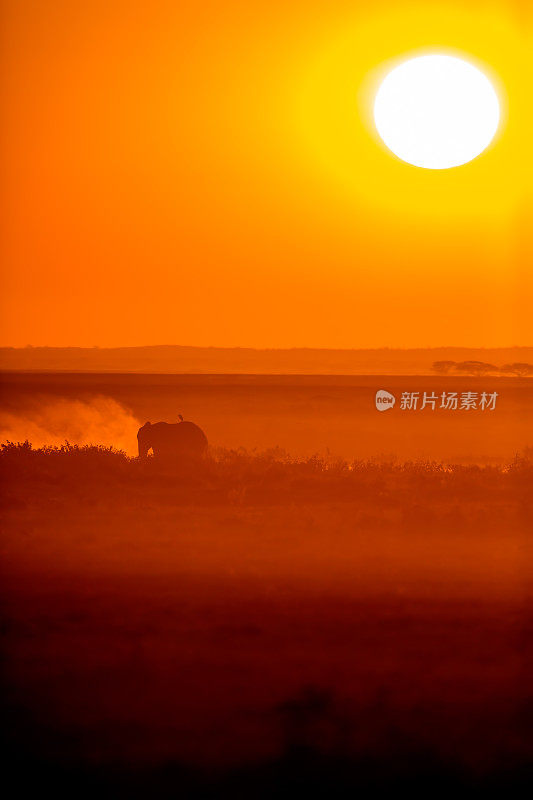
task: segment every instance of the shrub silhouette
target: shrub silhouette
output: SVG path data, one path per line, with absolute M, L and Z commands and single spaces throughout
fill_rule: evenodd
M 518 362 L 503 365 L 500 369 L 500 372 L 507 374 L 513 374 L 522 377 L 533 375 L 533 365 L 528 363 Z
M 195 468 L 160 464 L 152 458 L 141 461 L 113 448 L 64 444 L 34 449 L 29 442 L 17 443 L 8 442 L 0 446 L 0 468 L 4 502 L 42 503 L 57 502 L 117 502 L 134 505 L 139 502 L 176 505 L 325 503 L 330 502 L 355 502 L 370 509 L 371 514 L 379 514 L 383 508 L 413 509 L 418 506 L 451 501 L 513 499 L 526 492 L 533 477 L 533 462 L 526 452 L 507 466 L 447 465 L 431 461 L 393 462 L 328 460 L 317 455 L 307 458 L 294 458 L 277 449 L 260 453 L 251 453 L 244 450 L 214 450 L 206 461 Z
M 463 361 L 465 362 L 460 362 L 455 365 L 455 369 L 456 371 L 478 376 L 484 375 L 490 372 L 498 372 L 498 367 L 489 363 L 477 361 Z
M 439 361 L 433 362 L 432 366 L 432 370 L 440 374 L 448 374 L 453 367 L 455 367 L 457 362 L 449 360 Z

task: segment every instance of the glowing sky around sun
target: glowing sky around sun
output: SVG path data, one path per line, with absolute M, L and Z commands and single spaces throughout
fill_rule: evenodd
M 207 0 L 201 4 L 177 4 L 169 0 L 88 2 L 7 0 L 3 3 L 2 94 L 2 213 L 0 217 L 3 272 L 1 344 L 95 345 L 164 344 L 337 347 L 531 344 L 532 257 L 531 197 L 531 3 L 514 0 L 458 2 L 355 2 Z M 457 169 L 418 169 L 394 156 L 375 128 L 374 105 L 379 85 L 398 64 L 433 52 L 464 59 L 486 74 L 498 97 L 500 116 L 497 132 L 480 155 Z

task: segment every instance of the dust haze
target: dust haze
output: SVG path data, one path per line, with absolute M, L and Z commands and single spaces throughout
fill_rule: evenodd
M 0 414 L 0 441 L 23 442 L 27 440 L 36 448 L 47 446 L 58 446 L 67 442 L 77 445 L 101 445 L 125 451 L 129 455 L 137 455 L 136 432 L 139 424 L 133 414 L 111 397 L 98 396 L 88 400 L 49 397 L 21 411 L 1 409 Z

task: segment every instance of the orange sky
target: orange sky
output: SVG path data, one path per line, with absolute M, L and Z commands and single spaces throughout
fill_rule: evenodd
M 349 347 L 462 345 L 469 346 L 531 345 L 532 278 L 531 171 L 532 112 L 531 107 L 533 17 L 530 0 L 396 1 L 224 0 L 184 3 L 167 0 L 2 1 L 1 245 L 3 270 L 0 345 L 125 345 L 164 344 Z M 500 134 L 486 153 L 466 166 L 446 171 L 420 170 L 396 160 L 378 141 L 371 122 L 371 102 L 378 77 L 400 57 L 433 50 L 463 53 L 494 78 L 506 113 Z

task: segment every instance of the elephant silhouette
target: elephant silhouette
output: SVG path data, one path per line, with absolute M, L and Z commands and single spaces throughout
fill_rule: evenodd
M 185 420 L 180 416 L 180 422 L 174 423 L 158 422 L 153 424 L 146 422 L 137 432 L 139 458 L 146 458 L 149 450 L 152 449 L 154 456 L 159 459 L 172 460 L 195 460 L 204 456 L 208 445 L 207 439 L 201 428 L 194 423 Z

